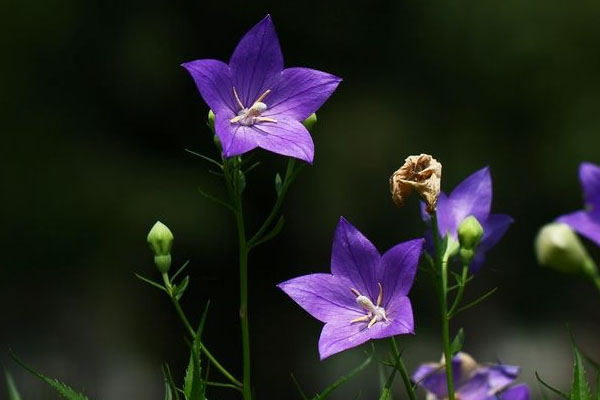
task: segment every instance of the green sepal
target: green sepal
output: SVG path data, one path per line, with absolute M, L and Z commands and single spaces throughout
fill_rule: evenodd
M 309 117 L 305 119 L 302 123 L 309 132 L 312 132 L 312 130 L 317 121 L 317 117 L 316 113 L 314 113 L 309 116 Z
M 455 240 L 448 234 L 442 239 L 441 246 L 441 252 L 443 260 L 448 260 L 458 252 L 460 248 L 459 242 Z
M 5 376 L 8 395 L 9 396 L 9 400 L 22 400 L 15 383 L 11 375 L 8 371 L 9 370 L 5 370 Z
M 347 374 L 339 378 L 335 382 L 313 398 L 312 400 L 323 400 L 328 398 L 334 391 L 356 375 L 365 369 L 371 362 L 375 353 L 373 344 L 371 344 L 371 351 L 367 352 L 367 356 L 365 360 Z
M 542 380 L 537 371 L 535 371 L 535 374 L 536 378 L 540 384 L 553 392 L 562 398 L 566 400 L 569 400 L 569 395 L 550 385 L 544 381 Z
M 86 396 L 81 393 L 77 392 L 73 389 L 67 385 L 55 379 L 50 378 L 34 370 L 23 362 L 11 351 L 10 354 L 14 361 L 26 370 L 48 384 L 51 387 L 55 390 L 64 398 L 68 400 L 89 400 Z
M 451 353 L 453 357 L 455 355 L 462 350 L 463 345 L 465 337 L 463 328 L 460 328 L 458 332 L 452 341 L 450 347 Z

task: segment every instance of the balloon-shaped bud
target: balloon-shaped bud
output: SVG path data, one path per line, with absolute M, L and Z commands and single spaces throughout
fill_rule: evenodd
M 463 249 L 475 250 L 479 244 L 484 232 L 483 228 L 479 222 L 474 216 L 470 215 L 461 222 L 459 226 L 457 231 L 460 245 Z
M 309 117 L 302 122 L 308 131 L 312 131 L 312 129 L 316 123 L 317 122 L 317 118 L 316 113 L 312 113 Z
M 535 249 L 538 262 L 543 266 L 549 267 L 565 273 L 582 274 L 592 277 L 597 276 L 597 267 L 591 258 L 578 237 L 568 225 L 563 223 L 550 223 L 541 228 L 535 240 Z
M 174 238 L 172 233 L 168 227 L 159 221 L 157 221 L 148 234 L 147 241 L 154 255 L 154 260 L 157 267 L 162 274 L 169 270 L 171 263 L 171 250 Z
M 211 108 L 208 113 L 208 116 L 207 123 L 210 129 L 214 132 L 215 120 L 215 115 Z

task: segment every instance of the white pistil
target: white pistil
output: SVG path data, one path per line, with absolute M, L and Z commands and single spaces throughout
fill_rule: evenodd
M 367 328 L 371 328 L 375 323 L 383 321 L 387 322 L 389 321 L 386 315 L 385 309 L 381 305 L 383 298 L 383 288 L 381 284 L 382 283 L 378 283 L 379 288 L 379 292 L 376 304 L 375 304 L 366 296 L 362 295 L 355 288 L 349 288 L 356 297 L 356 301 L 361 307 L 367 311 L 367 314 L 361 317 L 351 320 L 350 323 L 363 322 L 369 321 Z
M 236 90 L 233 86 L 233 91 L 235 99 L 240 109 L 237 116 L 231 119 L 229 123 L 237 123 L 244 126 L 251 126 L 258 122 L 266 122 L 277 123 L 277 120 L 269 117 L 262 117 L 261 114 L 266 111 L 268 107 L 262 101 L 271 91 L 271 89 L 267 89 L 253 104 L 250 108 L 246 108 L 240 99 Z

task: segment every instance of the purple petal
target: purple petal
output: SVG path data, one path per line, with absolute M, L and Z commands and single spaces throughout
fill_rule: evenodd
M 222 109 L 235 110 L 239 108 L 235 103 L 232 90 L 233 86 L 229 66 L 221 61 L 208 59 L 202 59 L 181 64 L 191 75 L 195 82 L 202 97 L 215 114 L 219 113 Z
M 279 118 L 276 123 L 259 123 L 249 127 L 253 131 L 252 140 L 260 147 L 275 153 L 300 159 L 312 164 L 314 156 L 314 144 L 312 138 L 307 130 L 302 123 L 292 119 Z
M 272 89 L 272 93 L 264 101 L 268 106 L 268 110 L 263 114 L 266 116 L 276 118 L 280 115 L 300 121 L 302 121 L 316 111 L 327 99 L 333 92 L 341 81 L 341 79 L 331 74 L 307 68 L 287 68 L 281 74 L 281 78 L 278 85 Z
M 441 363 L 429 363 L 427 364 L 422 364 L 415 372 L 412 377 L 412 381 L 419 385 L 429 392 L 440 398 L 445 398 L 447 395 L 447 385 L 445 365 Z M 460 381 L 461 361 L 459 357 L 455 356 L 452 360 L 452 364 L 454 380 L 455 383 Z
M 582 186 L 586 205 L 592 205 L 596 207 L 600 207 L 600 167 L 591 163 L 585 162 L 580 165 L 579 176 Z
M 236 115 L 232 112 L 223 111 L 215 115 L 215 132 L 221 142 L 223 150 L 223 155 L 226 157 L 231 157 L 245 153 L 259 146 L 258 145 L 255 139 L 256 133 L 251 127 L 231 123 L 230 120 Z
M 437 208 L 436 214 L 438 219 L 438 230 L 442 239 L 446 234 L 450 234 L 453 239 L 457 239 L 456 233 L 459 222 L 457 222 L 454 216 L 453 207 L 454 203 L 452 199 L 448 197 L 445 193 L 441 192 L 438 199 Z M 429 216 L 428 221 L 432 218 Z M 428 215 L 425 210 L 424 213 Z
M 344 218 L 341 217 L 335 231 L 331 262 L 331 270 L 333 275 L 337 277 L 346 279 L 357 290 L 362 294 L 368 296 L 373 301 L 377 298 L 378 292 L 378 287 L 375 278 L 375 272 L 380 260 L 380 254 L 370 241 Z
M 408 293 L 412 285 L 422 250 L 424 239 L 416 239 L 399 244 L 387 251 L 381 258 L 376 274 L 376 280 L 383 285 L 383 302 L 384 308 L 387 308 L 389 303 L 397 298 L 404 296 Z
M 593 212 L 579 211 L 559 217 L 556 221 L 562 222 L 567 224 L 577 232 L 587 238 L 600 245 L 600 210 L 594 210 Z
M 306 310 L 309 314 L 323 322 L 339 319 L 341 315 L 346 322 L 365 314 L 358 306 L 350 290 L 346 287 L 341 285 L 339 280 L 332 275 L 328 274 L 312 274 L 295 278 L 279 284 L 277 286 L 293 299 L 296 303 Z
M 401 297 L 397 298 L 394 298 L 387 308 L 385 308 L 389 322 L 380 322 L 376 323 L 370 328 L 371 334 L 371 338 L 376 339 L 380 339 L 397 335 L 406 334 L 414 334 L 414 321 L 411 303 L 408 297 Z
M 530 400 L 530 395 L 529 388 L 527 384 L 520 384 L 512 387 L 507 390 L 501 394 L 501 400 Z
M 506 365 L 492 365 L 490 366 L 485 366 L 480 368 L 479 371 L 485 372 L 487 375 L 488 382 L 490 386 L 490 390 L 495 393 L 501 391 L 513 382 L 517 377 L 520 371 L 520 367 L 516 366 Z
M 449 210 L 452 216 L 453 224 L 449 227 L 449 231 L 455 232 L 459 224 L 467 217 L 472 215 L 480 221 L 485 221 L 489 215 L 492 197 L 492 185 L 489 167 L 485 167 L 468 177 L 453 190 L 449 197 Z
M 362 323 L 358 323 L 350 324 L 348 319 L 342 318 L 326 323 L 321 333 L 318 346 L 321 360 L 340 352 L 358 346 L 371 338 L 371 332 L 373 328 L 368 329 L 366 324 Z
M 462 400 L 485 400 L 488 396 L 489 390 L 489 386 L 487 376 L 485 372 L 478 372 L 470 378 L 457 388 L 456 393 L 458 398 Z
M 502 237 L 506 232 L 509 227 L 514 221 L 510 216 L 499 214 L 491 214 L 487 220 L 483 221 L 482 226 L 484 230 L 484 234 L 480 243 L 477 249 L 477 252 L 470 266 L 471 273 L 475 273 L 479 271 L 483 265 L 485 260 L 485 253 L 495 245 Z
M 273 86 L 279 80 L 279 75 L 283 69 L 283 58 L 277 36 L 271 19 L 268 14 L 265 18 L 248 31 L 238 44 L 230 60 L 229 64 L 233 80 L 233 86 L 235 86 L 239 96 L 245 107 L 250 107 L 263 92 Z

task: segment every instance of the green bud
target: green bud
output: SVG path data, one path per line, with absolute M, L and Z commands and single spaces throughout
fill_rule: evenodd
M 159 221 L 157 221 L 148 234 L 147 241 L 151 249 L 155 256 L 154 259 L 156 265 L 161 272 L 167 272 L 171 263 L 171 256 L 170 254 L 174 238 L 172 233 L 168 227 Z
M 211 108 L 208 113 L 208 118 L 207 123 L 212 132 L 214 133 L 215 117 L 215 115 Z
M 313 113 L 306 119 L 302 122 L 308 131 L 312 131 L 312 129 L 316 123 L 317 122 L 317 118 L 316 113 Z
M 457 231 L 460 245 L 462 249 L 474 251 L 477 247 L 484 233 L 484 231 L 480 223 L 475 217 L 471 215 L 464 219 L 460 224 Z
M 561 272 L 576 274 L 583 274 L 589 277 L 597 277 L 597 267 L 582 244 L 578 237 L 568 225 L 563 223 L 550 223 L 541 228 L 535 240 L 535 249 L 538 262 L 543 266 L 555 269 Z

